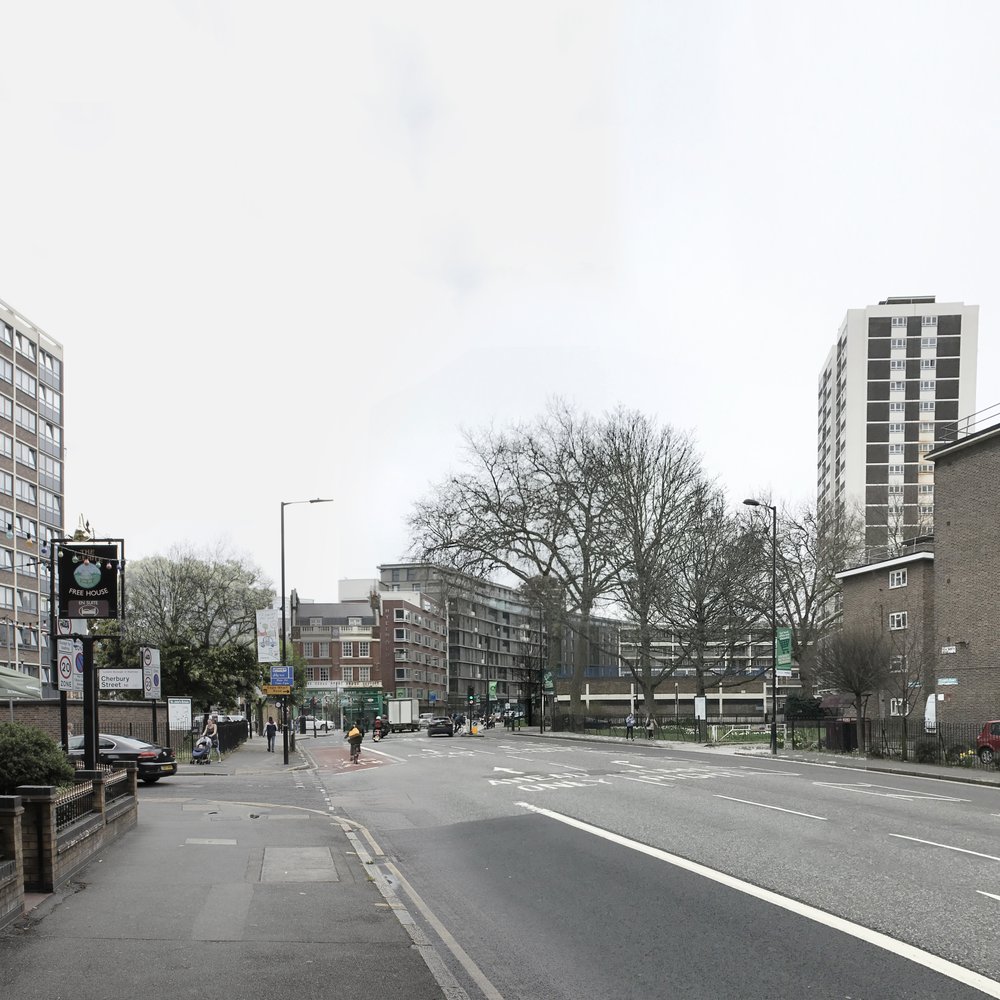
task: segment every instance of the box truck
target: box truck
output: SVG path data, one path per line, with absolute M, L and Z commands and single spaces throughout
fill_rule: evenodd
M 416 732 L 419 727 L 419 700 L 415 698 L 395 698 L 388 701 L 388 716 L 390 728 L 393 733 L 404 731 Z

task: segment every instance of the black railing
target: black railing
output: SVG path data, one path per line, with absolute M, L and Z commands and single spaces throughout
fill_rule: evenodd
M 80 784 L 77 788 L 58 797 L 56 801 L 56 832 L 58 833 L 89 815 L 95 813 L 94 804 L 95 795 L 92 782 L 88 781 Z
M 131 782 L 127 771 L 116 771 L 105 780 L 105 804 L 107 805 L 114 801 L 124 798 L 130 795 L 131 789 Z

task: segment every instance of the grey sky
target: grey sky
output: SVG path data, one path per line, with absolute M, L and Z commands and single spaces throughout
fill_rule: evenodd
M 335 599 L 337 578 L 369 575 L 407 548 L 403 521 L 413 500 L 460 460 L 461 429 L 537 415 L 556 394 L 595 414 L 623 403 L 695 432 L 707 466 L 737 499 L 761 489 L 791 501 L 815 493 L 816 379 L 845 311 L 891 295 L 924 294 L 981 305 L 978 408 L 1000 402 L 998 327 L 998 6 L 994 3 L 527 3 L 3 3 L 0 117 L 3 127 L 0 296 L 66 347 L 67 526 L 83 512 L 101 534 L 125 537 L 130 557 L 225 540 L 279 581 L 279 501 L 328 495 L 335 504 L 286 511 L 287 582 L 309 597 Z

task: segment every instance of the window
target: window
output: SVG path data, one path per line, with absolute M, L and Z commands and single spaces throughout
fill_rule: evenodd
M 920 381 L 920 391 L 935 391 L 936 387 L 936 380 L 925 379 Z
M 888 492 L 889 496 L 903 495 L 904 489 L 903 484 L 894 484 L 888 486 Z
M 362 621 L 360 617 L 349 617 L 347 624 L 349 628 L 357 628 L 361 627 Z
M 901 456 L 904 452 L 904 445 L 901 443 L 894 443 L 889 445 L 889 455 L 896 455 Z
M 907 586 L 907 569 L 904 568 L 890 571 L 889 576 L 889 588 L 898 588 Z
M 344 666 L 342 669 L 342 679 L 345 684 L 352 683 L 354 682 L 354 669 L 350 666 Z
M 349 641 L 343 641 L 341 644 L 341 657 L 350 658 L 353 656 L 353 642 Z
M 919 442 L 917 448 L 918 446 L 918 451 L 921 456 L 934 449 L 934 444 L 931 442 Z
M 0 358 L 0 379 L 10 384 L 13 384 L 14 378 L 14 368 L 12 363 L 8 360 L 4 358 Z
M 396 648 L 395 651 L 395 661 L 404 661 L 408 660 L 408 651 L 404 648 Z
M 5 322 L 0 322 L 0 340 L 8 346 L 13 347 L 13 328 Z
M 907 322 L 907 318 L 903 316 L 893 316 L 891 320 L 891 327 L 906 327 Z
M 330 643 L 325 641 L 318 643 L 318 650 L 317 654 L 319 658 L 325 659 L 330 657 Z
M 32 592 L 19 589 L 17 593 L 18 599 L 18 608 L 23 611 L 37 614 L 37 594 Z
M 919 494 L 924 495 L 933 495 L 934 491 L 934 484 L 923 484 L 918 487 Z
M 18 441 L 16 451 L 16 457 L 19 462 L 33 469 L 37 467 L 37 453 L 35 449 Z
M 904 433 L 904 423 L 899 422 L 889 423 L 889 434 L 899 434 Z
M 12 570 L 13 566 L 13 554 L 11 550 L 0 548 L 0 569 L 5 570 Z
M 890 371 L 896 371 L 905 372 L 906 366 L 906 359 L 894 359 L 890 361 Z
M 312 628 L 322 627 L 323 623 L 322 617 L 309 617 L 309 626 Z
M 917 470 L 921 473 L 934 473 L 934 463 L 920 463 Z
M 904 466 L 900 464 L 890 464 L 888 467 L 888 475 L 904 475 Z
M 922 371 L 929 370 L 933 372 L 936 368 L 936 358 L 922 358 L 920 362 L 920 367 Z
M 370 683 L 371 679 L 371 666 L 364 665 L 359 667 L 359 681 L 362 683 Z
M 314 658 L 314 645 L 312 641 L 303 642 L 303 656 L 306 658 Z
M 906 338 L 891 338 L 891 349 L 906 349 Z
M 359 658 L 370 658 L 370 643 L 366 641 L 359 641 Z
M 9 496 L 13 496 L 13 477 L 10 473 L 0 472 L 0 492 Z
M 37 502 L 36 486 L 19 478 L 17 480 L 17 498 L 25 502 L 36 506 Z
M 13 609 L 14 603 L 14 592 L 12 587 L 0 586 L 0 607 L 7 609 Z
M 908 611 L 889 613 L 889 626 L 890 630 L 901 630 L 907 628 Z
M 920 413 L 933 413 L 935 410 L 935 401 L 920 401 L 919 407 Z
M 934 422 L 920 422 L 919 427 L 920 433 L 934 433 L 935 429 L 935 425 Z
M 405 609 L 400 608 L 396 608 L 394 611 L 394 621 L 406 621 L 406 613 Z
M 394 628 L 394 640 L 400 642 L 409 642 L 409 630 L 405 628 Z
M 924 349 L 936 349 L 937 343 L 937 337 L 923 337 L 921 340 L 921 347 Z
M 23 391 L 34 398 L 37 392 L 37 384 L 35 378 L 18 367 L 16 370 L 16 385 Z
M 18 425 L 32 433 L 36 432 L 36 414 L 19 404 L 15 405 L 15 418 Z
M 934 510 L 933 505 L 923 504 L 918 506 L 918 513 L 924 516 L 928 515 L 932 515 Z
M 891 697 L 889 700 L 889 712 L 891 717 L 899 717 L 906 715 L 906 699 L 899 697 Z
M 905 391 L 905 381 L 895 380 L 890 382 L 890 391 Z
M 905 412 L 905 402 L 890 402 L 889 407 L 890 413 L 901 413 Z
M 398 582 L 400 579 L 400 570 L 394 568 L 391 572 L 391 582 Z

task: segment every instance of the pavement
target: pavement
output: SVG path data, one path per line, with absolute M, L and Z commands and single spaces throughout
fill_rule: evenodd
M 180 759 L 178 776 L 140 787 L 138 826 L 99 853 L 77 877 L 53 894 L 30 896 L 26 916 L 0 933 L 0 995 L 25 1000 L 108 1000 L 141 996 L 256 998 L 269 995 L 325 998 L 366 990 L 377 981 L 380 1000 L 419 1000 L 448 996 L 435 954 L 377 868 L 378 848 L 361 828 L 333 812 L 328 791 L 298 745 L 285 766 L 280 737 L 274 753 L 267 753 L 264 738 L 255 737 L 216 763 L 194 766 Z M 327 738 L 340 746 L 340 733 Z

